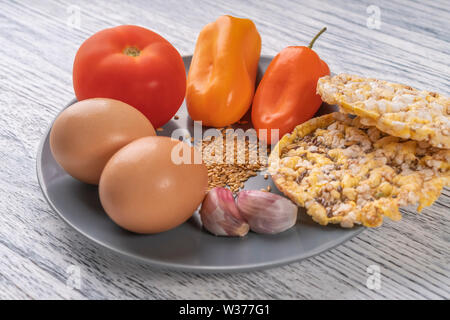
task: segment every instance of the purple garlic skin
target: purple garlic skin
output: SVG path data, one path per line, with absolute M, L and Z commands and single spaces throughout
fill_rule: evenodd
M 232 192 L 228 189 L 220 187 L 216 187 L 208 192 L 202 204 L 200 211 L 201 220 L 204 228 L 213 234 L 219 236 L 238 236 L 243 237 L 249 232 L 249 225 L 242 217 L 236 205 Z
M 265 234 L 274 234 L 282 232 L 294 226 L 297 220 L 298 207 L 292 202 L 290 200 L 279 195 L 268 192 L 256 190 L 244 190 L 239 192 L 236 200 L 238 209 L 243 218 L 247 221 L 252 231 Z

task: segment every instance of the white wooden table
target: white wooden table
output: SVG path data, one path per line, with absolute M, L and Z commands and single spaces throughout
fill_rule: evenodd
M 449 250 L 450 204 L 450 190 L 445 190 L 437 202 L 419 214 L 403 209 L 404 219 L 396 224 L 386 220 L 381 228 L 366 231 L 347 243 L 306 261 L 264 271 L 236 274 L 199 275 L 155 270 L 146 265 L 127 260 L 93 244 L 70 228 L 49 208 L 40 191 L 35 174 L 35 159 L 38 144 L 47 126 L 61 108 L 74 97 L 71 75 L 73 59 L 80 44 L 93 33 L 107 27 L 123 24 L 135 24 L 147 27 L 163 35 L 183 54 L 191 54 L 199 31 L 207 23 L 224 14 L 252 18 L 262 37 L 262 54 L 274 55 L 287 45 L 305 45 L 318 30 L 326 25 L 329 30 L 315 43 L 315 49 L 335 73 L 348 72 L 403 82 L 415 87 L 433 90 L 450 95 L 450 4 L 448 0 L 424 1 L 283 1 L 279 0 L 263 1 L 144 1 L 12 1 L 0 0 L 0 281 L 0 298 L 62 298 L 66 299 L 133 298 L 164 299 L 172 298 L 227 299 L 284 298 L 288 299 L 309 298 L 328 299 L 353 298 L 360 299 L 427 298 L 450 299 L 450 254 Z M 370 270 L 380 269 L 380 287 L 371 285 Z

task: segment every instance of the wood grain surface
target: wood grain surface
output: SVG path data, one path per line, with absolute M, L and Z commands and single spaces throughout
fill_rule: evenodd
M 287 45 L 304 45 L 324 25 L 329 29 L 315 44 L 315 49 L 335 73 L 345 72 L 402 82 L 416 87 L 450 94 L 450 4 L 448 0 L 422 1 L 391 0 L 387 1 L 229 1 L 204 0 L 200 1 L 12 1 L 0 0 L 0 298 L 50 299 L 166 299 L 175 298 L 218 299 L 254 299 L 258 298 L 281 299 L 400 299 L 450 299 L 449 241 L 450 212 L 450 192 L 447 188 L 436 203 L 418 215 L 413 208 L 402 211 L 404 219 L 396 223 L 386 220 L 381 228 L 367 230 L 349 242 L 308 260 L 264 271 L 234 274 L 214 274 L 202 275 L 155 270 L 144 264 L 134 262 L 94 245 L 69 227 L 49 208 L 40 191 L 35 172 L 37 147 L 47 127 L 60 109 L 74 97 L 71 75 L 73 61 L 77 48 L 87 37 L 104 28 L 122 24 L 135 24 L 147 27 L 163 35 L 183 54 L 191 54 L 198 34 L 203 26 L 223 14 L 252 18 L 262 37 L 262 54 L 274 55 Z M 374 264 L 381 270 L 381 288 L 370 289 L 366 284 L 371 274 L 366 269 Z M 380 29 L 374 28 L 370 18 L 380 9 Z

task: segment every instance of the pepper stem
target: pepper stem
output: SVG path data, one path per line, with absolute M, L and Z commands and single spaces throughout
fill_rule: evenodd
M 315 42 L 321 34 L 325 32 L 328 29 L 325 27 L 321 29 L 315 36 L 311 41 L 308 46 L 308 48 L 312 49 L 312 47 Z

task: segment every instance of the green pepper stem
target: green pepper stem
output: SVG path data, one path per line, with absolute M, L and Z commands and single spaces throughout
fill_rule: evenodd
M 311 41 L 308 46 L 308 48 L 312 49 L 312 47 L 315 42 L 321 34 L 325 32 L 328 29 L 325 27 L 321 29 L 315 36 Z

